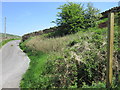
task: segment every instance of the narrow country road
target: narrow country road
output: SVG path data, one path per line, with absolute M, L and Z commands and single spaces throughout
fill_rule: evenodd
M 29 64 L 29 60 L 30 61 L 28 57 L 27 57 L 25 53 L 23 53 L 21 49 L 19 47 L 20 40 L 13 40 L 15 41 L 11 41 L 9 42 L 0 49 L 0 56 L 1 54 L 2 58 L 0 58 L 0 63 L 1 61 L 0 66 L 3 66 L 1 67 L 0 68 L 1 71 L 2 69 L 2 74 L 0 71 L 0 79 L 2 76 L 2 88 L 19 88 L 19 84 L 22 77 L 22 76 L 28 68 Z

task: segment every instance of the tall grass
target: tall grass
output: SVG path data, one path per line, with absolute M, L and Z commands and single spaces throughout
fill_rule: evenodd
M 34 49 L 34 50 L 41 51 L 45 53 L 56 52 L 62 52 L 64 48 L 68 47 L 69 43 L 77 39 L 81 39 L 81 38 L 86 36 L 87 34 L 88 33 L 84 33 L 78 32 L 80 33 L 65 36 L 64 37 L 50 38 L 46 38 L 42 36 L 37 36 L 33 38 L 27 42 L 26 41 L 26 46 L 27 46 Z M 89 31 L 89 35 L 92 35 L 94 33 L 90 32 Z
M 42 73 L 45 71 L 45 65 L 47 58 L 48 55 L 40 51 L 36 51 L 28 47 L 27 49 L 25 45 L 26 42 L 20 44 L 21 49 L 25 52 L 27 52 L 27 54 L 29 57 L 31 61 L 30 62 L 29 68 L 28 69 L 25 74 L 24 74 L 22 79 L 20 83 L 20 87 L 25 88 L 35 88 L 39 87 L 39 82 L 43 82 L 42 81 L 44 82 L 44 80 L 45 79 L 41 78 Z

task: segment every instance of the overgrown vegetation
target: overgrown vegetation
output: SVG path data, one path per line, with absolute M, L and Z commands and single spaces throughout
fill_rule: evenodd
M 62 10 L 59 13 L 58 11 L 57 17 L 58 17 L 56 21 L 54 21 L 58 26 L 62 26 L 63 28 L 61 29 L 64 29 L 60 32 L 58 33 L 62 35 L 65 34 L 63 35 L 74 33 L 80 31 L 82 29 L 88 29 L 90 27 L 95 27 L 96 25 L 96 21 L 98 21 L 100 17 L 99 11 L 97 8 L 93 7 L 92 3 L 88 3 L 87 6 L 86 10 L 84 6 L 85 5 L 69 2 L 67 4 L 61 5 L 58 9 Z
M 101 29 L 92 28 L 87 31 L 88 32 L 83 32 L 81 31 L 75 34 L 57 38 L 45 38 L 44 35 L 35 37 L 20 45 L 24 48 L 22 49 L 27 53 L 31 60 L 31 62 L 30 66 L 28 70 L 24 76 L 21 82 L 21 87 L 26 88 L 70 88 L 85 87 L 84 83 L 87 85 L 92 85 L 93 80 L 95 83 L 100 82 L 105 82 L 106 62 L 106 56 L 107 52 L 106 45 L 107 37 L 106 39 L 107 32 L 107 28 Z M 118 50 L 117 46 L 118 42 L 117 44 L 118 39 L 116 38 L 118 34 L 117 31 L 117 26 L 115 29 L 115 42 L 114 61 L 114 76 L 115 74 L 115 69 L 117 61 L 116 55 L 117 56 L 118 55 L 117 50 Z M 44 54 L 38 53 L 42 51 Z M 22 45 L 26 45 L 24 46 L 22 46 Z M 42 65 L 40 64 L 43 63 Z M 40 69 L 43 68 L 45 69 Z M 114 82 L 115 84 L 115 79 Z M 102 85 L 104 84 L 99 84 Z
M 83 25 L 83 21 L 80 21 L 83 19 L 82 15 L 84 12 L 82 7 L 81 4 L 69 3 L 59 7 L 62 11 L 59 15 L 60 19 L 56 23 L 61 25 L 63 29 L 62 36 L 60 31 L 44 34 L 40 36 L 33 37 L 26 41 L 21 43 L 20 46 L 27 54 L 31 60 L 30 66 L 29 68 L 23 77 L 21 81 L 20 86 L 22 88 L 47 88 L 45 89 L 54 88 L 81 88 L 79 87 L 86 88 L 105 88 L 106 69 L 107 49 L 107 28 L 99 29 L 95 24 L 95 22 L 91 22 L 94 24 L 89 23 L 90 19 L 94 21 L 95 17 L 91 16 L 87 19 L 89 24 L 84 25 L 86 26 L 80 26 Z M 119 25 L 115 24 L 114 48 L 114 52 L 113 77 L 113 83 L 112 87 L 115 88 L 120 88 L 119 82 L 116 79 L 116 68 L 118 67 L 119 61 L 120 59 L 118 55 L 120 50 L 118 44 L 119 41 L 118 36 L 118 26 Z M 84 14 L 84 16 L 88 15 L 88 16 L 93 14 L 91 13 L 98 13 L 96 12 L 91 12 L 93 7 L 89 4 L 88 3 L 89 10 L 88 8 L 89 14 Z M 108 20 L 106 19 L 100 21 L 97 21 L 97 24 Z M 65 26 L 65 28 L 64 25 L 66 25 L 70 26 L 69 28 Z M 55 37 L 58 36 L 58 35 L 63 37 Z M 82 11 L 77 11 L 80 9 Z M 78 23 L 76 23 L 78 18 Z M 70 20 L 69 18 L 70 15 Z M 73 32 L 78 32 L 76 33 Z
M 31 61 L 30 64 L 30 66 L 26 73 L 23 77 L 21 81 L 21 87 L 26 88 L 37 88 L 41 86 L 44 86 L 44 83 L 48 83 L 47 82 L 46 78 L 44 78 L 41 76 L 44 70 L 45 70 L 45 67 L 46 63 L 45 65 L 47 58 L 48 55 L 40 51 L 35 51 L 34 49 L 26 47 L 27 46 L 23 46 L 25 45 L 25 41 L 24 43 L 20 44 L 20 47 L 24 50 L 22 51 L 26 52 L 29 57 Z

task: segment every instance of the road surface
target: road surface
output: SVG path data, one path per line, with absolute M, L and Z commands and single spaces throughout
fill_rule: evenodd
M 9 42 L 0 49 L 0 54 L 2 57 L 1 59 L 0 57 L 0 62 L 3 62 L 1 63 L 0 64 L 0 70 L 2 70 L 2 72 L 0 72 L 0 81 L 2 76 L 2 88 L 19 88 L 19 84 L 22 77 L 22 76 L 28 68 L 29 64 L 29 60 L 30 61 L 28 57 L 27 57 L 25 53 L 24 54 L 20 48 L 19 49 L 19 44 L 20 40 L 13 40 L 15 41 L 11 41 Z M 1 84 L 0 86 L 1 88 Z

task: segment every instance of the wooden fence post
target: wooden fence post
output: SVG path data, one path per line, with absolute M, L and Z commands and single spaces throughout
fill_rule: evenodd
M 112 71 L 113 57 L 113 48 L 114 34 L 114 13 L 112 12 L 109 13 L 109 17 L 108 30 L 108 47 L 107 60 L 107 70 L 106 75 L 107 73 L 106 82 L 106 86 L 107 88 L 111 88 L 112 82 L 112 77 L 113 71 Z
M 118 14 L 118 40 L 119 38 L 118 44 L 118 48 L 120 48 L 120 11 Z M 120 63 L 118 63 L 118 84 L 120 87 Z M 120 53 L 119 51 L 118 53 Z M 118 62 L 120 62 L 119 60 Z M 119 56 L 120 56 L 120 55 L 119 54 Z

